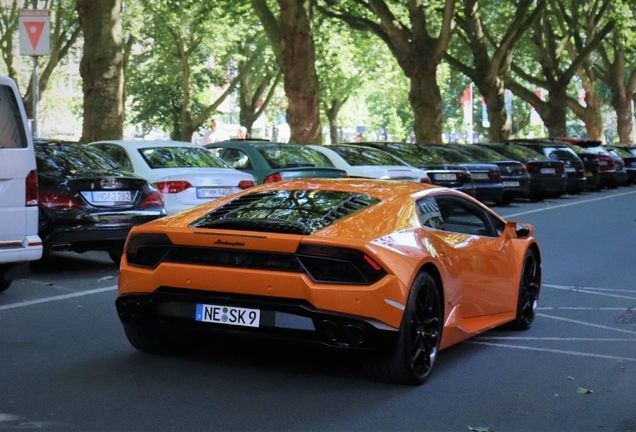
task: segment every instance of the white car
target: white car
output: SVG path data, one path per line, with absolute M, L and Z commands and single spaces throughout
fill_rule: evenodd
M 38 182 L 34 149 L 22 101 L 15 82 L 9 78 L 0 77 L 0 293 L 10 287 L 12 280 L 28 276 L 30 269 L 30 262 L 42 258 L 42 242 L 38 234 Z
M 225 162 L 199 145 L 175 141 L 132 141 L 111 140 L 89 143 L 88 145 L 102 150 L 117 162 L 155 185 L 163 194 L 167 215 L 173 214 L 244 189 L 254 186 L 254 177 L 231 167 Z
M 406 181 L 412 182 L 431 183 L 430 179 L 425 171 L 411 166 L 400 159 L 388 153 L 378 149 L 364 146 L 345 144 L 334 144 L 332 145 L 310 145 L 308 146 L 320 152 L 329 158 L 335 167 L 346 171 L 350 178 L 372 178 L 385 180 Z

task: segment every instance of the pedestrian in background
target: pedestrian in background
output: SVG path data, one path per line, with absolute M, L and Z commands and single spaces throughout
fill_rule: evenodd
M 218 127 L 220 122 L 217 118 L 213 118 L 210 123 L 210 130 L 205 134 L 201 140 L 200 144 L 203 145 L 211 143 L 214 143 L 222 141 L 226 141 L 230 139 L 230 136 L 225 132 Z
M 248 137 L 247 129 L 245 126 L 241 126 L 238 130 L 238 134 L 237 138 L 240 139 L 247 139 Z

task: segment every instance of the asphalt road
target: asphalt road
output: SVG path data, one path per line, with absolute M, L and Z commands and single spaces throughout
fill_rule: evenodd
M 636 186 L 534 203 L 519 203 L 495 209 L 505 218 L 533 223 L 542 251 L 544 278 L 538 316 L 531 330 L 524 332 L 494 330 L 441 352 L 432 377 L 423 387 L 403 387 L 369 381 L 361 374 L 355 357 L 295 344 L 270 344 L 248 339 L 215 341 L 184 357 L 156 357 L 137 352 L 127 343 L 115 311 L 117 268 L 104 253 L 73 254 L 60 252 L 36 264 L 32 278 L 17 282 L 0 297 L 0 429 L 33 429 L 57 431 L 221 431 L 225 430 L 390 431 L 636 431 Z

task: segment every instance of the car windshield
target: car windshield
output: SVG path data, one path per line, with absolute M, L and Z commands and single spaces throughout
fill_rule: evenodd
M 51 143 L 34 145 L 37 164 L 37 168 L 39 173 L 53 174 L 65 177 L 77 175 L 77 173 L 85 171 L 125 171 L 124 168 L 111 159 L 107 154 L 95 148 L 87 147 L 77 143 Z
M 480 162 L 473 157 L 461 151 L 450 148 L 443 146 L 435 146 L 434 149 L 436 151 L 443 157 L 446 162 L 455 163 L 477 163 Z
M 390 143 L 383 145 L 382 149 L 393 154 L 413 166 L 421 166 L 425 164 L 441 164 L 445 163 L 444 158 L 439 155 L 435 150 L 422 145 L 394 143 Z
M 151 169 L 170 168 L 228 168 L 229 166 L 222 160 L 203 148 L 197 147 L 169 147 L 149 147 L 139 149 L 139 152 Z
M 350 166 L 403 166 L 406 164 L 396 157 L 384 151 L 373 148 L 361 148 L 357 146 L 349 146 L 344 145 L 340 146 L 328 146 L 346 161 Z
M 334 167 L 331 161 L 323 154 L 313 149 L 299 145 L 283 145 L 272 144 L 268 145 L 256 145 L 256 148 L 266 161 L 271 168 L 309 167 Z
M 538 160 L 545 161 L 549 160 L 546 156 L 528 148 L 522 146 L 512 145 L 504 145 L 506 146 L 497 147 L 496 151 L 512 159 L 521 161 L 534 160 Z
M 478 160 L 484 162 L 489 162 L 500 161 L 505 158 L 502 155 L 495 151 L 485 147 L 470 145 L 459 145 L 455 148 L 468 153 L 473 157 Z

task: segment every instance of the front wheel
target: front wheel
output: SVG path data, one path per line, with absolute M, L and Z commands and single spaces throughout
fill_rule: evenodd
M 418 385 L 424 383 L 431 374 L 439 349 L 442 331 L 443 309 L 439 288 L 431 276 L 426 273 L 420 273 L 414 280 L 405 309 L 400 328 L 397 343 L 385 356 L 374 359 L 365 365 L 365 371 L 373 378 L 379 381 L 401 384 Z
M 513 327 L 519 330 L 525 330 L 530 328 L 534 320 L 541 286 L 541 268 L 540 259 L 537 252 L 530 248 L 526 253 L 522 270 L 520 283 L 516 317 L 512 324 Z

